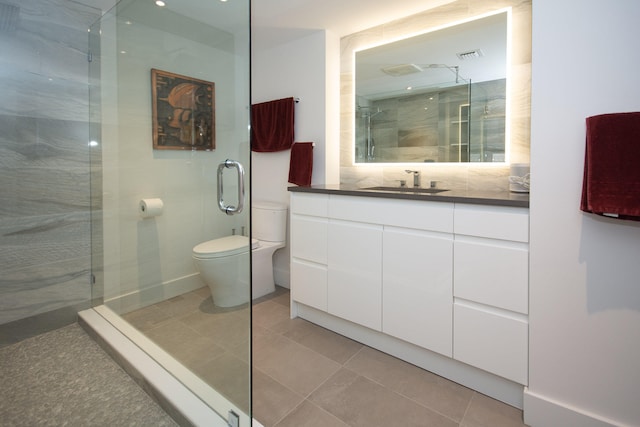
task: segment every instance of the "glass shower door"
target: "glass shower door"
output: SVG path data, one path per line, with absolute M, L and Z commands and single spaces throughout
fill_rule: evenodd
M 249 206 L 249 113 L 250 99 L 249 0 L 226 2 L 203 0 L 166 1 L 163 7 L 149 0 L 122 0 L 90 28 L 90 77 L 93 305 L 124 333 L 226 419 L 230 408 L 244 417 L 250 417 L 250 241 L 238 262 L 228 263 L 227 276 L 236 282 L 242 297 L 231 306 L 217 304 L 193 260 L 194 248 L 202 243 L 235 234 L 248 236 L 250 232 L 249 209 L 237 209 L 239 205 Z M 218 166 L 230 160 L 245 170 L 245 191 L 240 191 L 239 167 L 224 167 L 221 176 L 223 182 L 219 188 Z M 220 189 L 226 200 L 217 200 Z

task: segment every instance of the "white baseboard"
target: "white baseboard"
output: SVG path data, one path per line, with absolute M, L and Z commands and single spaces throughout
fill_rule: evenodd
M 533 427 L 562 427 L 569 426 L 592 427 L 602 427 L 623 426 L 625 425 L 588 412 L 559 401 L 540 395 L 525 387 L 524 398 L 524 421 L 526 425 Z
M 149 287 L 133 291 L 126 294 L 109 298 L 105 298 L 104 304 L 118 314 L 122 314 L 160 302 L 197 289 L 205 286 L 198 273 L 188 275 Z

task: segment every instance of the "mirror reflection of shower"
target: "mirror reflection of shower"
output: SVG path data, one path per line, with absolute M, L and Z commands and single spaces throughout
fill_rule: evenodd
M 372 118 L 384 112 L 379 108 L 375 108 L 368 106 L 358 106 L 358 110 L 361 118 L 364 122 L 363 124 L 365 128 L 365 136 L 364 147 L 365 149 L 364 158 L 366 162 L 370 162 L 375 160 L 375 142 L 373 138 L 372 129 Z

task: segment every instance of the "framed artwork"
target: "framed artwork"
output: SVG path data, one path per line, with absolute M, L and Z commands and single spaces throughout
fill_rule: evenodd
M 151 69 L 152 95 L 153 149 L 188 150 L 213 150 L 215 146 L 215 84 L 210 82 L 159 70 Z

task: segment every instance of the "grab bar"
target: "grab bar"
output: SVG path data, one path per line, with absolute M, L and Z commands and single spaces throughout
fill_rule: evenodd
M 233 160 L 228 159 L 219 164 L 217 171 L 217 196 L 219 209 L 228 215 L 235 215 L 243 211 L 245 193 L 244 184 L 244 177 L 245 173 L 242 164 Z M 223 187 L 223 172 L 225 168 L 237 168 L 238 184 L 238 200 L 237 207 L 232 205 L 226 205 L 224 200 Z

